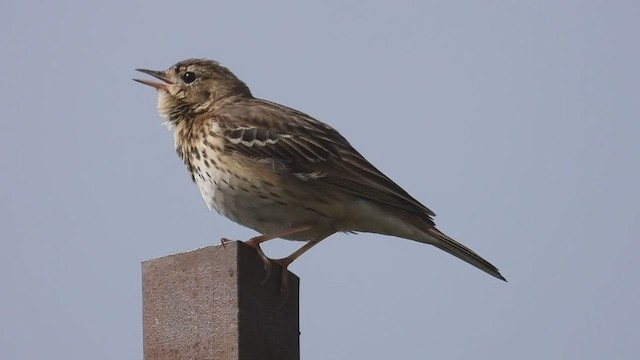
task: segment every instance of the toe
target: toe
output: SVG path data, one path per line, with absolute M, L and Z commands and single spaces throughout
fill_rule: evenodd
M 221 238 L 220 241 L 221 245 L 224 247 L 227 243 L 232 242 L 233 242 L 233 240 L 226 238 Z

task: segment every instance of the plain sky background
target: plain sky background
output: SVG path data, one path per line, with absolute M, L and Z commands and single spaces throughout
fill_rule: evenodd
M 173 149 L 172 134 L 160 125 L 154 90 L 130 80 L 141 75 L 134 68 L 164 69 L 187 57 L 213 58 L 227 66 L 250 86 L 254 95 L 297 108 L 337 128 L 369 160 L 437 214 L 436 224 L 498 266 L 510 283 L 503 283 L 432 247 L 402 239 L 366 234 L 333 236 L 294 263 L 290 269 L 301 277 L 301 349 L 302 359 L 637 359 L 640 340 L 640 283 L 638 234 L 640 193 L 640 3 L 633 1 L 323 1 L 86 2 L 65 0 L 57 2 L 4 0 L 0 5 L 0 122 L 0 359 L 138 359 L 142 358 L 140 264 L 143 260 L 217 243 L 221 236 L 245 240 L 256 233 L 209 212 Z M 276 239 L 265 250 L 274 257 L 288 254 L 300 244 Z

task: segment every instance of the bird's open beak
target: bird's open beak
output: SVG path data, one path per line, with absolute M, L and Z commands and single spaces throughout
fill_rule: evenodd
M 159 90 L 165 90 L 169 85 L 174 83 L 168 79 L 164 74 L 164 72 L 144 69 L 137 69 L 135 70 L 152 76 L 163 81 L 165 83 L 161 83 L 147 80 L 137 79 L 132 79 L 138 82 L 155 88 Z

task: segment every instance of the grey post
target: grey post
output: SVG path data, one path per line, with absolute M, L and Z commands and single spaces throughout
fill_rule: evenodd
M 242 360 L 256 359 L 267 360 L 299 360 L 299 278 L 292 273 L 288 274 L 289 295 L 286 303 L 279 290 L 281 269 L 277 264 L 273 264 L 271 276 L 261 285 L 266 274 L 262 262 L 254 250 L 241 242 L 233 242 L 220 246 L 211 246 L 192 251 L 149 260 L 142 263 L 143 297 L 143 335 L 145 360 L 183 359 Z

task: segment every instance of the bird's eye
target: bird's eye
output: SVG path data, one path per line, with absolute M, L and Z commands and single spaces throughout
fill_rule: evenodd
M 181 78 L 184 82 L 188 84 L 191 83 L 196 80 L 196 75 L 194 72 L 190 71 L 186 72 L 181 76 Z

